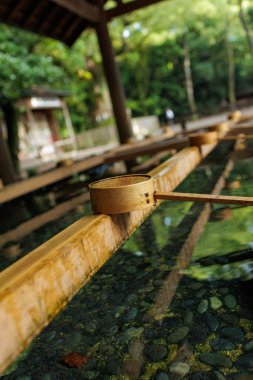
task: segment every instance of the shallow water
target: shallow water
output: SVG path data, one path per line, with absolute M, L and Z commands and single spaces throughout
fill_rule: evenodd
M 150 379 L 162 380 L 171 379 L 234 379 L 251 373 L 253 366 L 253 346 L 252 283 L 251 278 L 253 230 L 252 226 L 253 208 L 248 207 L 240 208 L 233 207 L 224 213 L 221 206 L 212 208 L 211 217 L 195 247 L 195 237 L 203 225 L 203 216 L 206 211 L 206 206 L 199 204 L 172 202 L 164 202 L 118 251 L 32 344 L 21 357 L 9 370 L 4 379 L 28 380 L 39 379 Z M 180 186 L 180 191 L 211 191 L 223 167 L 218 155 L 226 156 L 226 145 L 213 155 Z M 226 194 L 248 195 L 253 192 L 252 177 L 253 159 L 237 163 L 227 182 L 240 180 L 240 187 L 235 190 L 225 189 Z M 81 368 L 69 368 L 63 364 L 64 355 L 77 352 L 86 357 L 87 363 Z

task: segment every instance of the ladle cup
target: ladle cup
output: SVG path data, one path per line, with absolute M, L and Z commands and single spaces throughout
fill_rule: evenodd
M 155 206 L 158 200 L 188 201 L 193 202 L 218 203 L 224 204 L 253 205 L 253 197 L 226 196 L 222 195 L 186 193 L 168 192 L 163 192 L 155 191 L 155 184 L 152 176 L 144 174 L 140 174 L 136 175 L 127 175 L 114 177 L 101 180 L 91 183 L 89 187 L 92 205 L 94 213 L 99 214 L 117 214 L 129 212 L 141 209 L 146 207 Z

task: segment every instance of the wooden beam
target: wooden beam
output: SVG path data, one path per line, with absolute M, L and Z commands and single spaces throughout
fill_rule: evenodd
M 103 65 L 106 78 L 110 93 L 114 114 L 121 143 L 126 143 L 133 135 L 133 133 L 130 125 L 130 121 L 127 116 L 126 111 L 125 99 L 123 90 L 120 79 L 119 71 L 115 60 L 113 48 L 107 25 L 106 20 L 105 12 L 101 8 L 101 13 L 100 22 L 96 26 L 96 31 L 101 53 L 103 60 Z
M 113 151 L 105 156 L 105 162 L 108 163 L 117 161 L 122 160 L 130 160 L 139 156 L 147 154 L 152 154 L 157 153 L 163 151 L 167 151 L 171 149 L 180 149 L 186 147 L 188 144 L 188 138 L 171 138 L 163 140 L 157 141 L 152 141 L 152 140 L 145 142 L 145 141 L 131 146 L 125 145 L 118 149 L 116 148 L 115 152 Z
M 90 199 L 88 192 L 80 195 L 57 205 L 52 209 L 36 216 L 24 222 L 17 227 L 4 233 L 0 235 L 0 247 L 4 245 L 10 241 L 15 241 L 20 239 L 48 223 L 53 221 L 61 217 L 61 216 L 77 207 L 79 205 L 84 203 Z
M 0 191 L 0 205 L 6 202 L 19 197 L 25 194 L 27 194 L 40 188 L 62 180 L 66 178 L 70 177 L 76 173 L 84 171 L 97 166 L 103 164 L 104 160 L 104 155 L 94 157 L 90 158 L 77 162 L 70 166 L 63 167 L 55 169 L 49 172 L 36 176 L 35 177 L 17 182 L 4 187 L 4 189 Z
M 120 16 L 124 15 L 131 12 L 156 3 L 163 1 L 164 0 L 134 0 L 132 1 L 127 3 L 123 3 L 107 11 L 106 12 L 107 21 L 109 21 L 114 18 Z
M 7 143 L 4 138 L 4 137 L 1 125 L 0 128 L 0 177 L 5 185 L 15 181 L 15 174 L 9 150 Z M 4 190 L 0 190 L 0 192 L 2 191 Z
M 152 207 L 125 214 L 121 214 L 112 216 L 104 215 L 89 216 L 81 219 L 27 255 L 5 270 L 0 273 L 0 323 L 1 327 L 0 332 L 0 372 L 4 370 L 31 341 L 54 317 L 78 291 L 111 256 L 119 247 L 149 215 L 156 208 Z M 154 177 L 157 190 L 162 191 L 173 191 L 201 161 L 203 157 L 199 149 L 195 147 L 185 149 L 149 173 Z
M 87 1 L 83 0 L 51 0 L 51 1 L 64 8 L 84 19 L 91 22 L 95 23 L 99 22 L 100 18 L 100 11 L 98 6 L 93 5 Z

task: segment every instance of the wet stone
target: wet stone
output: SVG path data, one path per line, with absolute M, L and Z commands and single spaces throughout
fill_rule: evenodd
M 251 369 L 253 368 L 253 353 L 248 353 L 239 357 L 239 358 L 236 363 L 236 366 L 242 367 L 246 368 Z
M 206 312 L 208 308 L 208 301 L 204 299 L 205 300 L 203 300 L 199 303 L 198 308 L 197 307 L 199 313 L 202 314 Z
M 105 331 L 106 336 L 107 335 L 108 336 L 112 336 L 118 332 L 119 328 L 117 325 L 114 325 L 110 327 Z
M 144 329 L 142 327 L 138 328 L 137 328 L 132 327 L 127 330 L 126 330 L 124 334 L 125 334 L 128 339 L 132 339 L 137 338 L 143 333 Z
M 128 303 L 132 303 L 136 302 L 138 298 L 136 294 L 131 294 L 127 297 L 126 302 Z
M 193 305 L 194 305 L 195 301 L 192 299 L 188 299 L 183 301 L 182 301 L 180 305 L 182 308 L 187 308 Z
M 51 331 L 49 332 L 44 335 L 44 339 L 46 342 L 50 342 L 51 341 L 55 338 L 56 334 L 56 331 Z
M 138 313 L 138 309 L 136 308 L 132 308 L 129 310 L 128 311 L 126 315 L 126 319 L 130 321 L 130 320 L 134 320 L 136 317 Z
M 158 345 L 154 344 L 155 345 L 150 345 L 145 347 L 145 353 L 148 358 L 152 361 L 156 362 L 161 360 L 165 358 L 167 355 L 168 351 L 166 346 L 162 345 Z
M 243 331 L 239 328 L 233 327 L 224 327 L 221 331 L 222 334 L 226 337 L 231 338 L 231 340 L 240 342 L 240 343 L 244 342 L 244 335 Z
M 118 375 L 119 373 L 119 365 L 118 361 L 114 360 L 107 360 L 106 367 L 105 369 L 108 374 L 113 375 Z
M 86 371 L 85 374 L 85 379 L 89 380 L 98 379 L 100 375 L 100 372 L 98 371 Z
M 187 325 L 191 325 L 193 320 L 193 312 L 191 310 L 187 310 L 184 318 L 184 323 Z
M 162 323 L 162 326 L 169 329 L 172 328 L 176 328 L 178 326 L 179 322 L 177 318 L 171 317 L 173 318 L 165 318 Z
M 128 266 L 126 269 L 126 272 L 129 273 L 133 274 L 136 273 L 137 270 L 136 267 L 132 266 Z
M 253 340 L 252 340 L 248 342 L 247 343 L 244 348 L 245 348 L 246 351 L 250 351 L 253 350 Z
M 235 344 L 225 339 L 221 339 L 223 338 L 219 339 L 214 339 L 210 341 L 210 343 L 212 347 L 215 351 L 227 351 L 234 350 L 236 348 Z
M 217 331 L 219 324 L 219 323 L 215 316 L 214 317 L 211 313 L 207 313 L 206 318 L 207 323 L 211 331 L 213 332 Z
M 168 341 L 171 343 L 175 343 L 182 340 L 186 337 L 189 332 L 189 328 L 187 327 L 180 327 L 172 332 L 168 337 Z
M 225 295 L 229 292 L 229 288 L 221 288 L 220 287 L 219 292 L 221 295 Z
M 155 380 L 169 380 L 169 375 L 167 373 L 163 372 L 159 372 L 157 375 L 156 373 Z
M 213 353 L 205 352 L 207 353 L 202 353 L 199 355 L 199 359 L 204 363 L 212 366 L 217 367 L 231 368 L 232 366 L 232 362 L 230 358 L 223 354 L 219 353 Z
M 221 314 L 221 318 L 225 323 L 235 326 L 237 326 L 239 322 L 239 318 L 235 315 L 233 314 Z
M 212 374 L 208 372 L 196 372 L 190 375 L 190 380 L 216 380 L 215 376 Z
M 163 337 L 164 335 L 164 333 L 162 333 L 161 329 L 158 329 L 153 328 L 149 329 L 145 329 L 144 334 L 145 338 L 152 339 L 158 339 Z
M 81 333 L 77 332 L 76 332 L 72 334 L 67 343 L 67 346 L 72 350 L 76 349 L 81 342 L 82 338 L 82 337 Z
M 196 297 L 198 298 L 202 298 L 206 293 L 206 289 L 201 289 L 196 293 Z
M 226 379 L 219 371 L 215 371 L 214 373 L 216 377 L 217 380 L 226 380 Z
M 214 296 L 210 298 L 211 308 L 214 310 L 218 310 L 222 305 L 222 303 L 218 297 Z
M 194 290 L 198 290 L 202 287 L 202 283 L 196 282 L 188 284 L 188 288 Z
M 189 373 L 190 369 L 190 367 L 187 363 L 181 362 L 175 362 L 170 366 L 169 370 L 172 374 L 177 375 L 179 379 L 185 376 Z
M 224 302 L 227 307 L 227 308 L 232 309 L 233 309 L 237 306 L 237 302 L 235 297 L 232 295 L 229 294 L 224 297 Z
M 190 342 L 194 344 L 203 343 L 206 339 L 208 335 L 208 329 L 203 326 L 194 326 L 191 333 Z

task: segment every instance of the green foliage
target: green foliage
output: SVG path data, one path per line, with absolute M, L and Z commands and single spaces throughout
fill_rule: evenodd
M 240 93 L 251 88 L 253 84 L 253 73 L 252 56 L 248 39 L 240 18 L 239 0 L 168 0 L 143 9 L 112 21 L 109 26 L 127 100 L 127 105 L 132 111 L 133 116 L 141 116 L 153 113 L 163 119 L 165 109 L 170 106 L 177 116 L 187 115 L 190 111 L 188 95 L 186 89 L 186 78 L 184 70 L 184 42 L 186 39 L 190 54 L 192 79 L 198 113 L 206 113 L 215 112 L 220 105 L 228 102 L 228 70 L 227 35 L 234 54 L 234 64 L 236 93 Z M 59 42 L 17 30 L 13 28 L 1 25 L 0 30 L 0 92 L 2 97 L 15 100 L 22 95 L 33 86 L 47 86 L 54 89 L 68 89 L 72 94 L 68 99 L 73 123 L 77 131 L 92 128 L 95 124 L 95 111 L 102 103 L 103 95 L 106 91 L 101 59 L 95 33 L 89 30 L 85 31 L 71 49 Z M 253 19 L 253 1 L 242 1 L 244 15 L 250 31 Z

